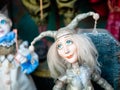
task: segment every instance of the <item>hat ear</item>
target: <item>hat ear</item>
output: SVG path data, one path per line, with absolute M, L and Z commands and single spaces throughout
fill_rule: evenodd
M 90 16 L 93 16 L 93 18 L 96 22 L 99 18 L 99 14 L 98 14 L 94 12 L 91 12 L 90 10 L 90 12 L 77 15 L 71 22 L 71 23 L 66 26 L 68 28 L 72 30 L 76 28 L 79 22 L 80 21 Z
M 32 53 L 34 50 L 34 44 L 38 41 L 46 36 L 52 37 L 55 38 L 57 31 L 52 31 L 48 30 L 50 31 L 45 31 L 41 33 L 40 34 L 39 36 L 35 37 L 33 41 L 32 40 L 30 47 L 29 45 L 29 49 Z

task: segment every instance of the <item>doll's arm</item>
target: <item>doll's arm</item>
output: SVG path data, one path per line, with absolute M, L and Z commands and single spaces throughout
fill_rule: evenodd
M 21 68 L 21 71 L 27 74 L 29 74 L 33 72 L 38 66 L 39 65 L 38 58 L 37 54 L 34 52 L 30 52 L 28 48 L 27 49 L 28 45 L 28 44 L 25 40 L 20 46 L 16 55 L 15 58 L 20 64 Z
M 96 82 L 98 84 L 103 88 L 106 90 L 114 90 L 112 86 L 104 79 L 97 73 L 93 73 L 92 76 L 92 80 Z
M 111 13 L 112 11 L 113 13 L 114 9 L 112 5 L 111 0 L 108 0 L 107 3 L 108 7 Z
M 85 90 L 94 90 L 93 86 L 90 80 L 89 80 L 86 85 L 84 89 Z
M 54 84 L 53 90 L 62 90 L 62 89 L 64 85 L 64 83 L 62 81 L 58 80 L 57 79 L 55 86 Z
M 67 77 L 68 76 L 63 76 L 59 77 L 57 81 L 56 81 L 54 86 L 53 89 L 54 90 L 63 90 Z

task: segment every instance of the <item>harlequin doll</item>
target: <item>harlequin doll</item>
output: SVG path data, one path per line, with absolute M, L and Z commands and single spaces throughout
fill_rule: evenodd
M 47 31 L 40 34 L 39 36 L 35 38 L 31 44 L 31 46 L 29 47 L 31 51 L 34 51 L 33 43 L 34 45 L 36 41 L 39 40 L 45 36 L 49 36 L 54 38 L 55 40 L 55 41 L 51 46 L 48 52 L 47 59 L 50 72 L 52 77 L 56 80 L 53 90 L 94 90 L 94 88 L 91 82 L 91 80 L 96 81 L 100 86 L 106 90 L 113 90 L 112 86 L 104 79 L 100 76 L 101 69 L 100 71 L 98 60 L 97 62 L 98 54 L 98 53 L 94 45 L 89 37 L 88 37 L 84 34 L 77 34 L 74 29 L 77 25 L 79 21 L 89 16 L 92 16 L 93 14 L 93 17 L 96 21 L 99 17 L 99 15 L 93 12 L 89 12 L 87 13 L 81 14 L 75 17 L 71 23 L 65 27 L 61 28 L 57 31 L 51 32 L 53 31 Z
M 120 0 L 108 0 L 107 3 L 108 1 L 107 5 L 108 4 L 109 11 L 107 23 L 106 28 L 114 37 L 116 40 L 120 41 Z
M 35 70 L 38 65 L 38 57 L 36 53 L 35 52 L 31 53 L 29 51 L 27 48 L 28 46 L 28 42 L 26 41 L 17 40 L 17 37 L 16 30 L 10 31 L 12 26 L 12 21 L 8 17 L 1 13 L 0 14 L 0 90 L 36 90 L 35 84 L 34 83 L 30 75 L 29 74 L 31 73 Z

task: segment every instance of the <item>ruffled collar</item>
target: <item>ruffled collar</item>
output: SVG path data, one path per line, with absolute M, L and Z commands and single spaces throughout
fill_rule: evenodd
M 0 38 L 0 46 L 3 46 L 6 47 L 4 46 L 9 47 L 15 43 L 15 33 L 12 31 L 10 32 L 4 36 Z

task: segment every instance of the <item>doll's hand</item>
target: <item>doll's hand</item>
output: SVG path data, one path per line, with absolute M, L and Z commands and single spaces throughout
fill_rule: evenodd
M 62 81 L 58 80 L 57 79 L 55 86 L 54 84 L 53 90 L 62 90 L 63 86 L 64 88 L 64 83 Z
M 29 54 L 29 50 L 27 49 L 28 45 L 28 42 L 26 41 L 24 41 L 20 46 L 16 55 L 15 58 L 17 61 L 17 62 L 22 63 L 26 62 L 27 60 L 25 56 Z
M 28 54 L 26 57 L 27 61 L 23 63 L 21 63 L 21 68 L 22 72 L 27 73 L 25 74 L 29 74 L 33 72 L 33 70 L 34 72 L 37 67 L 38 67 L 39 63 L 37 58 L 36 60 L 33 55 L 32 57 L 32 54 Z
M 16 53 L 15 59 L 19 62 L 21 67 L 21 71 L 27 74 L 29 74 L 33 72 L 38 66 L 39 65 L 38 58 L 37 54 L 34 52 L 31 53 L 27 47 L 28 47 L 28 46 L 27 42 L 23 42 L 20 46 L 20 47 L 17 54 Z
M 63 90 L 61 88 L 55 85 L 52 90 Z
M 15 56 L 15 60 L 19 63 L 22 64 L 20 63 L 25 63 L 27 61 L 26 57 L 19 53 L 18 52 Z

